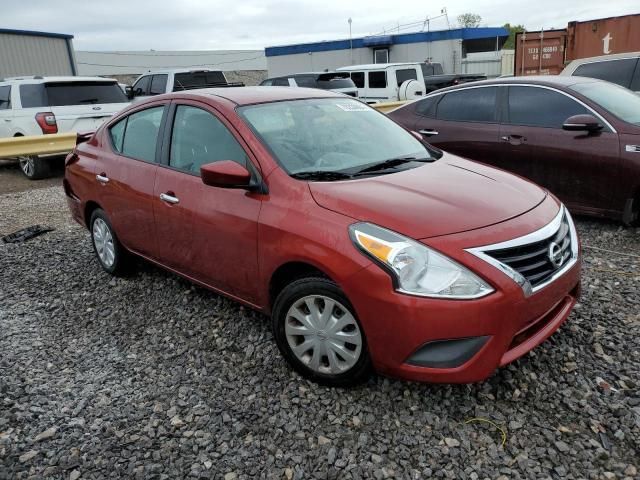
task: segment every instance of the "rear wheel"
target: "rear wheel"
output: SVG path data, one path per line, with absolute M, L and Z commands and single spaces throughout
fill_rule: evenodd
M 351 386 L 363 381 L 370 375 L 372 368 L 364 333 L 357 319 L 353 308 L 344 294 L 335 283 L 325 278 L 304 278 L 293 282 L 283 289 L 275 301 L 272 316 L 274 335 L 281 353 L 293 368 L 303 376 L 321 384 L 333 386 Z
M 32 180 L 36 180 L 46 178 L 51 175 L 51 170 L 50 165 L 47 160 L 31 155 L 33 156 L 22 156 L 18 158 L 20 167 L 26 177 Z
M 93 211 L 90 221 L 90 229 L 94 250 L 99 262 L 104 270 L 109 273 L 116 276 L 121 276 L 127 272 L 128 262 L 128 258 L 127 253 L 118 240 L 109 220 L 103 210 L 99 208 Z

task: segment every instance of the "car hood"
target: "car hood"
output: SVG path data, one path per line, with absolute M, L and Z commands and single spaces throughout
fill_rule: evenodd
M 405 171 L 361 179 L 331 182 L 310 182 L 309 186 L 314 200 L 322 207 L 351 217 L 358 220 L 373 223 L 417 239 L 456 233 L 493 225 L 523 214 L 540 204 L 547 194 L 543 189 L 528 181 L 512 174 L 481 164 L 446 154 L 441 159 Z

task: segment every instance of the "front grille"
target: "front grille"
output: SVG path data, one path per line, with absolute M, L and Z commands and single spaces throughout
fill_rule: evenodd
M 563 268 L 572 259 L 571 231 L 568 218 L 565 213 L 557 231 L 547 238 L 534 242 L 507 248 L 491 250 L 485 250 L 484 253 L 514 270 L 524 277 L 530 284 L 534 288 L 548 281 L 555 273 Z

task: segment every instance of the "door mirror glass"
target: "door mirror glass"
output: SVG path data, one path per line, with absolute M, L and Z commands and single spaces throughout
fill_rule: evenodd
M 582 131 L 593 132 L 601 130 L 603 126 L 593 115 L 585 114 L 580 115 L 575 115 L 568 118 L 563 124 L 563 129 L 569 131 Z
M 229 160 L 223 160 L 205 164 L 200 167 L 201 178 L 204 184 L 222 188 L 249 188 L 251 180 L 251 174 L 246 168 L 235 161 Z

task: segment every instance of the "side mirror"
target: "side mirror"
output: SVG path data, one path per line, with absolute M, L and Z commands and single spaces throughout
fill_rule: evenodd
M 583 114 L 579 115 L 575 115 L 568 118 L 563 124 L 562 129 L 569 131 L 580 131 L 595 132 L 600 130 L 604 127 L 593 115 L 587 114 Z
M 418 141 L 423 142 L 424 140 L 423 136 L 420 133 L 413 130 L 410 131 L 410 132 Z
M 128 99 L 131 100 L 134 98 L 134 94 L 133 87 L 131 86 L 126 86 L 125 89 L 125 93 Z
M 250 189 L 251 175 L 246 168 L 235 162 L 230 160 L 224 160 L 202 165 L 200 169 L 201 177 L 204 184 L 211 186 L 223 188 L 229 188 Z

